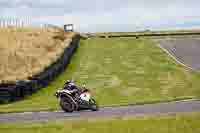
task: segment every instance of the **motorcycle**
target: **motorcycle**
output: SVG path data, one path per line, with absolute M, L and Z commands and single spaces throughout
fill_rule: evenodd
M 55 96 L 59 99 L 60 105 L 61 108 L 66 112 L 70 112 L 83 110 L 87 110 L 98 111 L 99 109 L 99 108 L 95 99 L 91 97 L 91 95 L 90 90 L 86 89 L 84 90 L 80 89 L 76 90 L 69 90 L 61 88 L 57 92 L 56 90 Z

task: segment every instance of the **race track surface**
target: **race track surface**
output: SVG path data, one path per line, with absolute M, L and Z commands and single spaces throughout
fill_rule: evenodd
M 177 62 L 178 62 L 183 65 L 184 65 L 189 68 L 195 71 L 200 71 L 200 38 L 179 38 L 175 39 L 161 39 L 160 45 L 162 49 L 163 48 L 168 51 L 168 53 L 176 58 Z
M 130 115 L 135 116 L 140 115 L 165 114 L 174 113 L 178 113 L 183 112 L 181 113 L 190 112 L 200 112 L 200 101 L 196 100 L 191 100 L 189 101 L 181 101 L 165 103 L 152 104 L 142 105 L 129 106 L 119 107 L 108 107 L 102 108 L 98 111 L 97 112 L 87 111 L 83 111 L 70 113 L 66 113 L 61 111 L 57 112 L 36 112 L 16 113 L 0 114 L 0 123 L 15 122 L 24 122 L 43 121 L 59 119 L 64 119 L 68 120 L 81 119 L 96 118 L 109 117 L 130 116 Z

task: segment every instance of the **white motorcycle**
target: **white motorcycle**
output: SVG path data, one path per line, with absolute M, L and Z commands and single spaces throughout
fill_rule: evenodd
M 59 99 L 61 108 L 66 112 L 70 112 L 82 110 L 90 110 L 95 111 L 99 110 L 99 108 L 95 100 L 96 99 L 93 99 L 91 95 L 90 90 L 86 89 L 73 90 L 61 89 L 57 91 L 56 90 L 55 96 Z

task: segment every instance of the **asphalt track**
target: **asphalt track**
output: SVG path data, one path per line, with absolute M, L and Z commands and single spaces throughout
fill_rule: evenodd
M 77 119 L 81 119 L 109 117 L 115 117 L 126 116 L 135 115 L 133 116 L 142 115 L 167 114 L 176 113 L 196 112 L 200 112 L 200 101 L 198 100 L 192 100 L 188 101 L 178 101 L 174 102 L 162 103 L 142 105 L 129 106 L 113 107 L 105 107 L 96 112 L 87 111 L 83 111 L 70 113 L 66 113 L 61 111 L 55 112 L 34 112 L 16 113 L 0 114 L 0 123 L 21 122 L 45 121 L 50 120 L 61 119 L 72 120 Z M 200 70 L 200 39 L 198 38 L 180 38 L 178 39 L 163 39 L 159 40 L 160 44 L 159 46 L 164 50 L 171 56 L 179 63 L 193 70 L 198 71 Z
M 79 119 L 77 120 L 84 119 L 95 118 L 114 117 L 133 116 L 161 114 L 168 114 L 192 112 L 200 112 L 200 101 L 196 100 L 191 100 L 189 101 L 181 101 L 165 103 L 152 104 L 142 105 L 129 106 L 117 107 L 108 107 L 102 108 L 98 111 L 94 112 L 90 111 L 83 111 L 70 113 L 66 113 L 62 111 L 56 112 L 36 112 L 16 113 L 0 114 L 0 123 L 21 122 L 31 122 L 42 121 L 62 119 L 69 120 L 74 120 Z
M 160 40 L 160 44 L 161 48 L 167 51 L 168 53 L 169 54 L 174 57 L 175 60 L 180 64 L 185 66 L 186 67 L 195 71 L 200 71 L 200 38 L 179 38 L 175 39 L 166 39 Z

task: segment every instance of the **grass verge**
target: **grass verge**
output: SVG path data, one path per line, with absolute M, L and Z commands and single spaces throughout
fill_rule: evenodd
M 68 67 L 68 69 L 47 87 L 32 96 L 28 97 L 23 101 L 4 105 L 0 105 L 0 112 L 17 112 L 30 111 L 53 110 L 59 109 L 58 101 L 53 95 L 57 88 L 61 88 L 66 79 L 74 78 L 78 84 L 86 83 L 89 88 L 91 88 L 96 98 L 100 105 L 119 105 L 139 103 L 151 103 L 163 101 L 170 101 L 179 99 L 199 97 L 200 95 L 199 83 L 200 75 L 199 73 L 192 72 L 179 65 L 151 41 L 147 39 L 119 38 L 113 38 L 111 39 L 94 39 L 82 41 L 80 47 L 73 57 L 71 62 Z
M 0 126 L 0 130 L 1 132 L 12 133 L 24 133 L 28 132 L 31 133 L 35 132 L 40 133 L 56 133 L 54 132 L 64 133 L 68 132 L 75 133 L 108 133 L 106 132 L 113 133 L 167 133 L 199 133 L 200 131 L 199 123 L 200 121 L 200 114 L 198 113 L 193 113 L 189 114 L 168 115 L 164 116 L 155 116 L 125 117 L 100 119 L 94 120 L 94 119 L 74 121 L 68 121 L 60 120 L 48 122 L 32 123 L 28 123 L 6 124 L 1 124 Z

